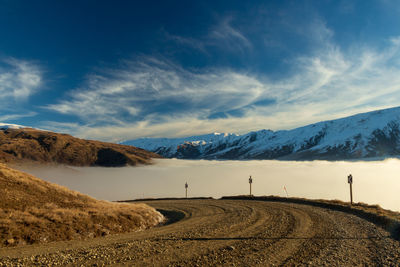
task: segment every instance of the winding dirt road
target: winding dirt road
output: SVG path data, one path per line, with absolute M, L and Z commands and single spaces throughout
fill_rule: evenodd
M 237 200 L 170 200 L 147 202 L 152 206 L 163 211 L 179 220 L 173 223 L 141 232 L 115 235 L 84 241 L 57 242 L 44 245 L 0 249 L 0 266 L 17 265 L 58 265 L 91 266 L 114 265 L 143 266 L 289 266 L 297 265 L 316 266 L 400 266 L 400 242 L 391 238 L 389 233 L 371 223 L 353 215 L 331 210 L 304 205 L 272 202 Z

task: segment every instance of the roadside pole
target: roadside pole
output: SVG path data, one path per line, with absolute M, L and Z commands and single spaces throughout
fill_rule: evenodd
M 251 176 L 250 176 L 249 180 L 250 190 L 250 196 L 252 196 L 252 184 L 253 180 Z
M 353 195 L 352 190 L 353 176 L 350 174 L 348 177 L 348 182 L 350 186 L 350 202 L 352 206 L 353 203 Z
M 283 188 L 286 194 L 287 199 L 288 197 L 288 193 L 285 185 Z

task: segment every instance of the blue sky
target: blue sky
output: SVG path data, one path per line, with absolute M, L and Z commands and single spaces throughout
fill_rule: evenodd
M 400 105 L 400 3 L 394 0 L 322 1 L 77 1 L 44 1 L 0 0 L 0 122 L 19 124 L 72 134 L 79 137 L 117 142 L 142 137 L 177 137 L 217 132 L 245 133 L 253 130 L 268 129 L 276 130 L 293 128 L 315 122 Z

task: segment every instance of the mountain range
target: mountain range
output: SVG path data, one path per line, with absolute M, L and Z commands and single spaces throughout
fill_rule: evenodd
M 181 138 L 143 138 L 122 142 L 122 144 L 134 146 L 157 153 L 164 157 L 186 159 L 236 159 L 240 160 L 259 159 L 304 160 L 336 160 L 365 159 L 379 157 L 395 157 L 400 156 L 400 107 L 392 108 L 354 115 L 349 117 L 321 122 L 290 130 L 282 130 L 278 131 L 266 130 L 255 131 L 242 135 L 227 133 L 215 133 L 204 135 Z

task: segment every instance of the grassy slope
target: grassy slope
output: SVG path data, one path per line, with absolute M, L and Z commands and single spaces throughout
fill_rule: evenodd
M 31 244 L 39 242 L 46 242 L 60 240 L 81 239 L 122 232 L 135 231 L 156 225 L 163 219 L 162 215 L 152 208 L 144 204 L 122 204 L 96 200 L 87 196 L 57 185 L 49 183 L 27 174 L 10 168 L 0 162 L 0 246 L 9 246 L 21 244 Z
M 56 163 L 77 166 L 120 166 L 142 164 L 150 163 L 151 158 L 160 158 L 160 156 L 154 153 L 145 150 L 130 146 L 87 140 L 76 138 L 66 134 L 60 134 L 52 132 L 36 130 L 36 129 L 25 128 L 23 129 L 16 129 L 0 130 L 0 162 L 9 163 L 26 163 L 27 161 L 39 163 Z

